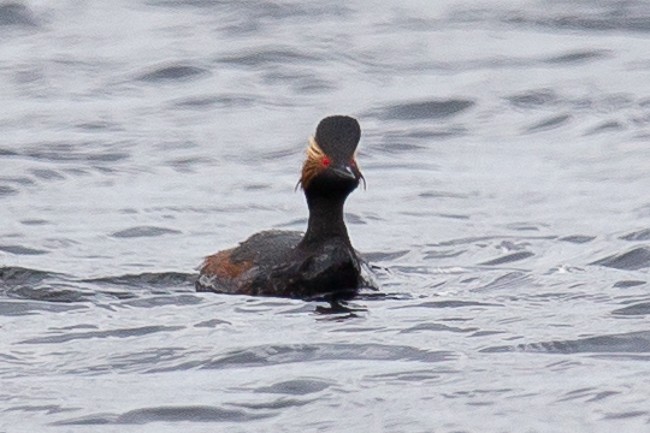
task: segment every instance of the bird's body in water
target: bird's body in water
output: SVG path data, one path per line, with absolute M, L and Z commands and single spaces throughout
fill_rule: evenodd
M 251 295 L 308 298 L 323 296 L 332 296 L 336 298 L 349 298 L 355 295 L 360 287 L 367 283 L 362 276 L 363 263 L 351 244 L 344 221 L 343 209 L 346 198 L 359 184 L 363 177 L 355 161 L 355 153 L 360 137 L 360 127 L 356 120 L 347 116 L 333 116 L 323 119 L 318 125 L 315 137 L 311 137 L 300 180 L 309 207 L 309 218 L 306 232 L 271 230 L 255 234 L 234 248 L 219 252 L 206 258 L 201 268 L 201 273 L 196 283 L 197 290 Z

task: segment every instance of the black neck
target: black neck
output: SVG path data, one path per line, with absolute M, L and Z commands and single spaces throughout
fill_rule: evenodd
M 350 242 L 344 221 L 343 210 L 344 205 L 347 195 L 325 196 L 318 194 L 311 194 L 307 191 L 306 195 L 309 212 L 309 218 L 307 230 L 301 242 L 303 246 L 309 246 L 320 243 L 332 238 L 340 238 L 350 246 Z

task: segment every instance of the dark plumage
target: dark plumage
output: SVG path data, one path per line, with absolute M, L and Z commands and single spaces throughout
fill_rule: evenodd
M 358 185 L 362 176 L 353 157 L 360 138 L 360 127 L 356 120 L 347 116 L 332 116 L 324 119 L 318 125 L 315 138 L 311 138 L 299 183 L 303 187 L 309 210 L 309 220 L 306 233 L 274 230 L 261 232 L 252 236 L 235 248 L 219 252 L 206 258 L 196 285 L 197 290 L 254 295 L 306 298 L 325 295 L 333 295 L 337 297 L 352 297 L 364 282 L 361 273 L 362 262 L 351 245 L 343 217 L 343 208 L 346 198 Z

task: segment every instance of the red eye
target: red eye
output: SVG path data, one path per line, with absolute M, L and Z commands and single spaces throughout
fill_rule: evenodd
M 321 162 L 324 167 L 328 167 L 331 163 L 331 161 L 328 156 L 324 156 L 321 161 Z

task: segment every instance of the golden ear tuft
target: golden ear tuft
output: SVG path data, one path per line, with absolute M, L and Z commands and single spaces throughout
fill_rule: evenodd
M 317 161 L 324 157 L 325 154 L 318 144 L 313 136 L 310 136 L 308 140 L 309 144 L 307 151 L 307 158 L 312 160 Z
M 314 137 L 310 136 L 308 140 L 309 144 L 307 151 L 307 157 L 303 164 L 301 176 L 296 186 L 296 190 L 299 184 L 303 190 L 307 188 L 310 182 L 323 168 L 322 162 L 326 155 L 320 147 Z
M 353 168 L 363 183 L 363 187 L 365 191 L 367 188 L 367 184 L 365 178 L 360 170 L 358 163 L 356 159 L 357 153 L 355 152 L 351 160 L 351 164 Z

